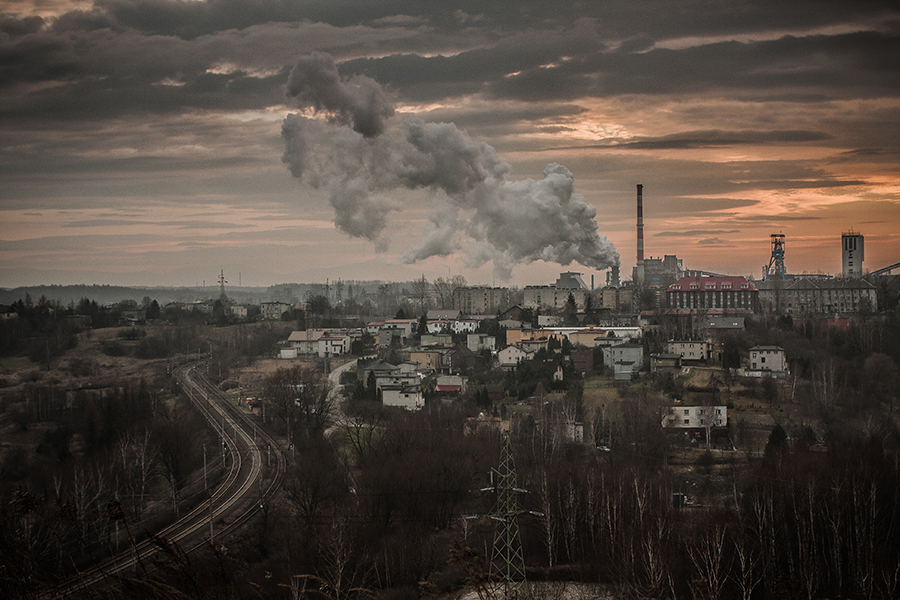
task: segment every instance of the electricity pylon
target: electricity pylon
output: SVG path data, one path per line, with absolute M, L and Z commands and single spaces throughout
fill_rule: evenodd
M 518 515 L 531 512 L 520 508 L 517 494 L 528 492 L 516 486 L 516 472 L 512 453 L 509 431 L 501 433 L 501 457 L 499 468 L 492 470 L 492 486 L 482 491 L 496 491 L 497 501 L 493 511 L 488 517 L 496 521 L 496 525 L 490 569 L 490 581 L 500 581 L 504 593 L 503 598 L 510 600 L 519 598 L 524 589 L 526 581 L 524 560 L 518 524 Z

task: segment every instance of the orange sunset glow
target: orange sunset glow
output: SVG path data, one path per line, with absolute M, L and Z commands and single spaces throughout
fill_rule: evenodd
M 533 2 L 255 2 L 148 0 L 105 2 L 0 2 L 0 119 L 0 287 L 49 284 L 189 285 L 239 271 L 246 286 L 331 279 L 402 280 L 462 273 L 471 284 L 544 285 L 566 269 L 601 278 L 617 260 L 626 280 L 636 259 L 635 185 L 643 184 L 645 255 L 676 254 L 688 269 L 759 277 L 770 256 L 770 234 L 784 233 L 788 272 L 839 274 L 841 233 L 852 229 L 865 235 L 865 270 L 900 262 L 900 8 L 884 2 L 684 2 L 673 5 L 619 0 L 601 3 Z

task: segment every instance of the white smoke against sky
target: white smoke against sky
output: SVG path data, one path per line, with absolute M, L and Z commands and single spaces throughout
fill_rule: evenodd
M 328 190 L 336 227 L 349 235 L 371 240 L 378 250 L 385 250 L 389 242 L 385 235 L 390 213 L 405 208 L 397 198 L 399 189 L 418 190 L 431 209 L 420 243 L 402 253 L 402 261 L 411 263 L 434 256 L 445 256 L 464 251 L 473 268 L 492 261 L 496 277 L 508 280 L 515 265 L 541 260 L 566 266 L 573 262 L 601 271 L 619 263 L 619 254 L 611 242 L 597 231 L 596 211 L 575 188 L 572 172 L 555 162 L 545 168 L 542 179 L 509 180 L 510 165 L 500 160 L 490 145 L 473 139 L 450 123 L 431 123 L 412 117 L 397 119 L 387 93 L 375 80 L 361 75 L 342 79 L 331 56 L 316 52 L 298 60 L 289 77 L 286 94 L 302 109 L 311 109 L 325 119 L 289 114 L 281 127 L 286 149 L 283 159 L 295 177 L 313 188 Z

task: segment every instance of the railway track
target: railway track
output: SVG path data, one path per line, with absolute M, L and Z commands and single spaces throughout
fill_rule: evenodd
M 196 363 L 178 366 L 174 373 L 184 392 L 220 436 L 227 450 L 227 470 L 222 481 L 212 492 L 209 499 L 199 504 L 172 524 L 157 532 L 156 536 L 178 546 L 186 553 L 194 552 L 212 542 L 220 540 L 244 526 L 272 497 L 282 483 L 286 466 L 285 458 L 277 442 L 265 432 L 258 429 L 246 414 L 236 406 L 209 380 Z M 147 574 L 153 569 L 154 559 L 159 549 L 152 539 L 147 539 L 83 572 L 60 592 L 45 594 L 45 598 L 65 598 L 79 595 L 89 588 L 96 586 L 114 587 L 119 579 L 140 573 Z

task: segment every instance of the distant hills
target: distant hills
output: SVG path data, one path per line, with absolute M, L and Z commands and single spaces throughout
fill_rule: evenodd
M 65 306 L 76 304 L 84 297 L 103 305 L 116 303 L 126 300 L 133 300 L 139 304 L 148 297 L 163 306 L 173 301 L 201 301 L 218 298 L 220 293 L 219 285 L 211 285 L 188 287 L 150 287 L 103 285 L 43 285 L 0 288 L 0 304 L 8 305 L 27 297 L 36 300 L 42 297 Z M 262 302 L 278 300 L 293 303 L 303 302 L 309 293 L 313 295 L 326 295 L 326 284 L 312 284 L 292 283 L 261 287 L 249 287 L 225 286 L 225 293 L 231 301 L 238 304 L 258 304 Z M 342 281 L 341 285 L 344 299 L 350 292 L 354 295 L 376 293 L 382 281 Z

